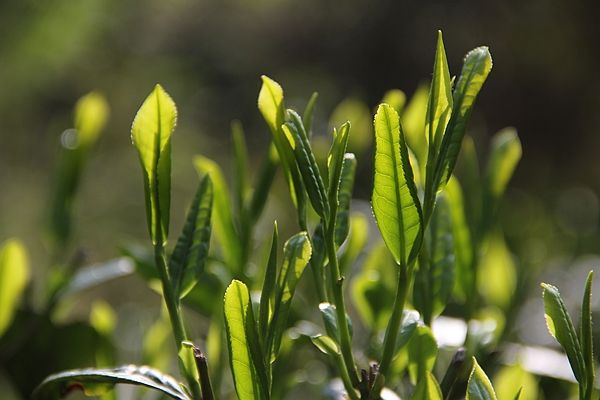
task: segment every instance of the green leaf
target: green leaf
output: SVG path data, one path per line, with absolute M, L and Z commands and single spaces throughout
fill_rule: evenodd
M 266 352 L 271 354 L 271 361 L 275 358 L 278 353 L 282 335 L 286 325 L 293 295 L 297 284 L 303 272 L 311 257 L 312 250 L 309 238 L 306 232 L 301 232 L 291 237 L 284 245 L 282 266 L 277 277 L 273 307 L 273 311 L 269 327 Z
M 262 84 L 258 99 L 258 107 L 269 127 L 272 132 L 278 132 L 285 119 L 284 96 L 282 87 L 276 82 L 265 75 L 261 76 Z
M 521 387 L 517 393 L 514 398 L 514 400 L 525 400 L 523 388 Z
M 481 368 L 473 356 L 473 367 L 468 381 L 467 388 L 466 400 L 496 400 L 496 395 L 489 379 L 485 373 Z
M 492 59 L 487 47 L 483 46 L 471 50 L 465 57 L 462 70 L 453 94 L 453 106 L 452 113 L 443 137 L 433 177 L 433 192 L 445 185 L 451 174 L 455 164 L 470 115 L 477 96 L 492 68 Z
M 422 172 L 425 167 L 428 149 L 427 138 L 427 134 L 425 130 L 425 124 L 427 113 L 429 89 L 427 85 L 421 84 L 417 88 L 406 107 L 403 113 L 401 113 L 406 141 L 409 148 L 414 153 Z
M 425 378 L 418 383 L 414 394 L 411 400 L 443 400 L 442 392 L 439 385 L 437 381 L 431 372 L 428 372 Z
M 430 328 L 426 326 L 418 326 L 407 345 L 409 359 L 408 368 L 411 380 L 414 383 L 418 382 L 426 378 L 427 372 L 432 371 L 437 356 L 438 348 L 437 343 Z
M 353 133 L 349 138 L 348 151 L 359 154 L 364 154 L 365 151 L 370 148 L 372 140 L 372 114 L 369 106 L 363 101 L 357 98 L 346 98 L 336 106 L 330 117 L 329 126 L 339 126 L 348 121 L 352 121 L 352 129 Z
M 590 399 L 594 388 L 595 374 L 595 367 L 593 351 L 592 320 L 591 303 L 592 291 L 593 271 L 590 271 L 587 278 L 583 297 L 580 322 L 580 342 L 586 375 L 586 382 L 585 389 L 587 396 L 586 398 Z
M 44 380 L 36 389 L 33 394 L 33 400 L 57 400 L 62 398 L 67 394 L 73 391 L 80 390 L 87 396 L 93 396 L 103 394 L 112 389 L 115 384 L 128 384 L 142 386 L 152 389 L 177 400 L 190 400 L 190 398 L 174 378 L 152 368 L 144 366 L 129 365 L 111 369 L 96 369 L 92 368 L 67 371 L 51 375 Z
M 228 188 L 222 172 L 219 166 L 213 161 L 203 156 L 194 156 L 194 165 L 199 174 L 202 176 L 206 174 L 210 176 L 214 188 L 213 211 L 213 226 L 215 235 L 221 247 L 226 264 L 235 271 L 240 271 L 244 267 L 241 264 L 241 251 L 240 244 L 231 213 L 232 207 Z
M 144 176 L 144 184 L 146 205 L 147 221 L 150 234 L 153 243 L 165 243 L 168 237 L 170 202 L 171 158 L 171 136 L 175 128 L 177 119 L 177 110 L 174 102 L 161 86 L 157 84 L 152 92 L 146 99 L 135 116 L 131 130 L 131 138 L 138 152 Z
M 386 92 L 382 98 L 381 103 L 385 103 L 390 105 L 394 110 L 400 114 L 402 113 L 404 106 L 406 102 L 406 95 L 402 90 L 398 89 L 391 89 Z
M 247 192 L 249 188 L 248 177 L 249 168 L 248 159 L 248 154 L 242 124 L 237 120 L 232 122 L 231 127 L 233 145 L 234 155 L 235 185 L 235 196 L 236 206 L 240 214 L 243 209 Z
M 453 289 L 454 279 L 454 265 L 455 253 L 450 212 L 448 203 L 443 193 L 438 196 L 437 204 L 431 222 L 426 231 L 426 237 L 429 251 L 427 255 L 419 258 L 420 262 L 415 278 L 415 289 L 413 293 L 414 305 L 421 313 L 425 322 L 429 325 L 433 318 L 442 313 Z
M 324 184 L 304 127 L 301 117 L 297 113 L 292 110 L 287 110 L 291 121 L 283 125 L 282 128 L 286 135 L 294 151 L 297 167 L 299 170 L 313 208 L 321 218 L 327 220 L 329 215 L 329 205 Z
M 329 355 L 334 356 L 340 354 L 339 348 L 336 342 L 331 337 L 324 335 L 316 335 L 311 337 L 312 343 L 322 352 Z
M 419 324 L 420 316 L 418 312 L 414 310 L 404 310 L 399 333 L 397 339 L 395 349 L 396 353 L 402 349 L 411 339 Z
M 6 240 L 0 248 L 0 338 L 10 325 L 12 321 L 30 276 L 29 264 L 26 251 L 22 243 L 15 239 Z
M 109 107 L 104 96 L 97 92 L 91 92 L 79 99 L 75 107 L 75 128 L 77 132 L 77 138 L 78 146 L 84 151 L 88 150 L 94 145 L 105 126 L 110 113 Z
M 311 96 L 305 108 L 302 118 L 304 122 L 304 127 L 309 139 L 312 137 L 312 132 L 313 118 L 314 110 L 316 103 L 318 99 L 318 93 L 314 92 Z
M 174 295 L 181 299 L 190 291 L 197 282 L 204 269 L 209 249 L 211 230 L 211 219 L 213 195 L 213 188 L 211 179 L 209 175 L 205 175 L 199 185 L 193 202 L 189 209 L 182 233 L 171 256 L 169 264 Z
M 376 139 L 374 185 L 372 199 L 373 210 L 384 241 L 392 254 L 397 264 L 406 265 L 414 244 L 419 241 L 421 236 L 422 218 L 420 204 L 417 196 L 411 167 L 409 163 L 406 144 L 397 113 L 388 105 L 382 104 L 378 109 L 374 122 Z
M 519 364 L 505 366 L 496 373 L 493 380 L 493 386 L 497 396 L 500 399 L 529 400 L 535 400 L 539 399 L 537 378 L 531 373 L 526 370 Z
M 249 208 L 249 222 L 253 223 L 258 220 L 263 211 L 268 199 L 268 194 L 270 193 L 272 184 L 277 170 L 278 160 L 278 155 L 274 144 L 272 142 L 268 150 L 266 157 L 264 157 L 257 179 L 254 191 L 251 198 Z
M 350 210 L 350 205 L 352 197 L 357 164 L 356 157 L 351 153 L 346 153 L 344 156 L 337 198 L 338 203 L 335 224 L 335 242 L 337 246 L 341 246 L 347 238 L 350 228 L 349 218 Z
M 502 196 L 510 179 L 512 176 L 515 168 L 522 156 L 522 147 L 515 128 L 505 128 L 496 134 L 492 139 L 490 154 L 486 172 L 486 185 L 490 195 L 496 199 Z
M 348 225 L 349 231 L 347 235 L 347 239 L 344 251 L 339 258 L 339 263 L 340 273 L 344 274 L 357 259 L 367 243 L 369 236 L 369 224 L 366 216 L 361 213 L 352 213 Z M 344 221 L 344 217 L 340 215 L 340 211 L 338 211 L 338 219 L 341 220 L 339 229 L 336 221 L 336 240 L 340 240 L 341 236 L 337 236 L 338 229 L 342 230 L 341 225 Z
M 340 186 L 340 180 L 342 173 L 343 164 L 349 136 L 350 127 L 350 123 L 346 121 L 340 128 L 339 133 L 334 127 L 333 132 L 333 141 L 327 157 L 328 181 L 328 194 L 330 202 L 331 202 L 335 199 L 337 205 L 337 197 Z
M 224 310 L 230 358 L 230 364 L 235 386 L 236 392 L 240 400 L 255 400 L 261 398 L 257 375 L 256 368 L 252 360 L 247 334 L 247 325 L 252 319 L 250 315 L 252 311 L 248 289 L 245 284 L 237 280 L 233 280 L 225 292 L 224 301 Z
M 270 302 L 271 296 L 275 288 L 277 271 L 276 272 L 277 264 L 278 232 L 277 222 L 275 222 L 273 228 L 272 242 L 269 257 L 265 271 L 265 275 L 260 299 L 259 316 L 259 326 L 261 337 L 266 338 L 268 330 L 268 323 L 270 315 Z
M 340 343 L 340 334 L 337 321 L 336 309 L 335 305 L 328 303 L 324 302 L 319 304 L 319 309 L 323 318 L 326 330 L 329 336 L 337 342 L 335 343 Z M 351 337 L 353 333 L 353 326 L 350 318 L 346 313 L 346 320 Z
M 517 267 L 510 251 L 501 233 L 493 233 L 486 241 L 482 247 L 484 251 L 479 261 L 477 281 L 477 286 L 482 297 L 489 303 L 506 310 L 510 307 L 517 282 Z
M 433 174 L 442 139 L 452 111 L 453 102 L 452 95 L 452 84 L 450 77 L 442 36 L 442 32 L 438 30 L 438 38 L 434 66 L 433 76 L 430 88 L 427 109 L 425 129 L 429 143 L 427 161 L 427 191 L 437 192 L 437 187 L 431 187 L 433 178 Z
M 558 290 L 555 286 L 544 283 L 542 283 L 544 304 L 545 308 L 545 316 L 547 327 L 550 333 L 559 343 L 567 355 L 572 369 L 577 381 L 582 385 L 585 381 L 585 363 L 583 358 L 581 349 L 573 323 Z

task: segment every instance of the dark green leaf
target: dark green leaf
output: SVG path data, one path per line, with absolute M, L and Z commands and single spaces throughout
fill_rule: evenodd
M 177 117 L 177 110 L 174 102 L 161 86 L 157 84 L 152 92 L 146 99 L 136 115 L 131 128 L 131 138 L 138 152 L 144 175 L 144 183 L 148 226 L 151 238 L 154 244 L 167 242 L 169 223 L 171 167 L 171 136 L 175 128 Z
M 190 398 L 181 387 L 175 379 L 170 376 L 149 367 L 129 365 L 112 369 L 84 369 L 68 371 L 52 375 L 45 379 L 35 391 L 33 395 L 33 400 L 57 400 L 62 398 L 73 391 L 81 390 L 86 396 L 93 396 L 105 393 L 116 384 L 128 384 L 144 386 L 157 391 L 174 399 L 183 400 L 190 400 Z
M 470 375 L 467 386 L 466 400 L 496 400 L 496 395 L 489 379 L 485 373 L 481 368 L 473 356 L 473 368 Z
M 592 291 L 593 271 L 590 271 L 587 278 L 582 303 L 580 326 L 580 342 L 584 363 L 586 379 L 585 389 L 586 393 L 585 399 L 591 399 L 592 392 L 594 388 L 595 372 L 595 367 L 593 351 L 592 320 L 591 303 Z
M 389 105 L 381 104 L 378 109 L 374 122 L 376 139 L 374 187 L 372 197 L 373 210 L 382 236 L 396 263 L 406 265 L 414 244 L 420 240 L 421 234 L 422 218 L 420 205 L 417 195 L 412 172 L 408 157 L 408 151 L 397 113 Z
M 172 254 L 169 264 L 171 279 L 175 296 L 182 298 L 188 293 L 197 282 L 204 269 L 210 243 L 212 203 L 213 199 L 213 188 L 211 179 L 209 175 L 205 175 L 199 185 L 193 202 L 189 209 L 184 227 L 181 235 Z

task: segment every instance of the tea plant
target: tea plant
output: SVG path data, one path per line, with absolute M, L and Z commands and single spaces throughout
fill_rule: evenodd
M 116 368 L 93 368 L 68 371 L 48 376 L 33 393 L 35 399 L 58 399 L 77 389 L 91 396 L 107 395 L 116 384 L 139 385 L 179 400 L 208 400 L 228 395 L 223 380 L 231 373 L 234 391 L 241 400 L 281 398 L 286 388 L 279 377 L 295 347 L 307 340 L 328 357 L 342 386 L 337 395 L 356 400 L 397 398 L 393 391 L 411 399 L 497 399 L 493 386 L 476 359 L 486 360 L 504 333 L 504 317 L 485 308 L 494 305 L 507 314 L 512 300 L 481 289 L 488 253 L 510 265 L 510 258 L 501 232 L 495 222 L 498 206 L 522 152 L 515 130 L 505 130 L 493 137 L 487 169 L 481 178 L 472 140 L 464 133 L 476 99 L 493 65 L 487 46 L 467 52 L 459 78 L 451 78 L 441 33 L 439 33 L 430 90 L 418 92 L 405 110 L 400 92 L 389 92 L 376 111 L 373 122 L 375 145 L 372 210 L 384 244 L 373 247 L 357 274 L 351 272 L 368 240 L 366 217 L 350 213 L 358 157 L 347 150 L 353 133 L 350 121 L 334 127 L 327 155 L 314 146 L 312 120 L 318 96 L 313 94 L 302 113 L 286 108 L 283 87 L 264 75 L 257 105 L 271 133 L 271 144 L 252 189 L 248 175 L 248 156 L 241 124 L 232 125 L 235 177 L 232 198 L 220 166 L 200 155 L 193 162 L 201 177 L 181 233 L 172 249 L 168 247 L 171 192 L 171 139 L 178 118 L 174 101 L 158 84 L 141 105 L 131 127 L 131 138 L 139 156 L 144 187 L 147 228 L 153 250 L 149 261 L 143 251 L 125 249 L 144 274 L 158 279 L 178 359 L 179 372 L 185 383 L 150 367 L 129 365 Z M 567 354 L 580 387 L 580 399 L 592 399 L 594 374 L 590 314 L 591 273 L 585 290 L 580 331 L 578 336 L 556 288 L 543 285 L 548 327 Z M 250 271 L 254 234 L 279 168 L 283 173 L 299 230 L 281 245 L 278 223 L 274 224 L 267 258 L 260 273 Z M 69 209 L 89 146 L 84 132 L 99 132 L 99 118 L 75 119 L 80 136 L 79 146 L 61 175 L 53 221 L 57 249 L 64 249 L 70 235 Z M 461 305 L 461 317 L 470 320 L 492 315 L 495 322 L 492 332 L 469 328 L 465 344 L 450 361 L 444 360 L 432 329 L 433 322 L 452 304 Z M 8 288 L 0 281 L 0 336 L 9 324 L 27 279 L 24 251 L 16 242 L 7 242 L 0 253 L 0 276 L 6 276 L 9 265 L 15 275 Z M 208 357 L 191 340 L 184 313 L 184 305 L 201 310 L 212 319 L 206 342 Z M 304 300 L 321 315 L 321 324 L 307 323 L 312 313 L 291 307 L 305 268 L 313 276 Z M 63 273 L 51 288 L 49 304 L 55 304 L 74 275 Z M 460 182 L 453 174 L 461 147 L 468 178 Z M 349 282 L 354 305 L 363 327 L 351 321 L 347 299 Z M 212 307 L 217 288 L 226 279 L 222 305 Z M 222 361 L 221 338 L 226 339 L 229 368 Z M 513 387 L 512 398 L 523 399 L 528 388 Z M 367 330 L 366 338 L 355 337 L 354 330 Z M 91 114 L 102 115 L 100 108 Z

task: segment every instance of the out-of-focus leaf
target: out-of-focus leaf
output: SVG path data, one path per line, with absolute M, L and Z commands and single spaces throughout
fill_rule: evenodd
M 313 118 L 314 110 L 316 103 L 318 99 L 318 93 L 314 92 L 311 96 L 307 104 L 303 113 L 302 118 L 304 125 L 306 131 L 309 139 L 312 137 L 312 132 Z
M 493 386 L 499 399 L 532 400 L 538 400 L 538 386 L 536 377 L 529 372 L 528 372 L 519 364 L 503 367 L 495 376 L 493 380 Z
M 109 116 L 109 107 L 104 97 L 99 92 L 91 92 L 79 99 L 75 107 L 75 128 L 77 132 L 77 144 L 86 152 L 97 140 L 106 123 Z
M 595 367 L 593 351 L 593 338 L 591 305 L 592 289 L 593 271 L 589 271 L 586 281 L 582 304 L 580 323 L 580 337 L 579 337 L 585 369 L 586 378 L 585 387 L 585 394 L 584 398 L 591 398 L 594 389 L 595 373 Z
M 213 197 L 213 188 L 211 179 L 209 175 L 205 175 L 199 185 L 194 199 L 190 207 L 182 233 L 179 238 L 170 259 L 169 265 L 174 294 L 179 298 L 184 297 L 197 282 L 204 269 L 210 243 L 211 225 L 211 217 Z
M 492 68 L 492 59 L 487 47 L 483 46 L 471 50 L 465 57 L 462 70 L 453 94 L 453 110 L 443 137 L 433 177 L 433 192 L 445 185 L 451 174 L 455 164 L 465 132 L 467 123 L 477 96 Z
M 144 364 L 160 369 L 165 369 L 169 367 L 171 360 L 171 354 L 163 350 L 171 343 L 171 328 L 169 320 L 165 309 L 163 312 L 159 318 L 154 322 L 146 332 L 144 336 L 142 350 Z
M 585 363 L 575 329 L 569 314 L 557 288 L 551 284 L 542 283 L 544 304 L 545 308 L 545 317 L 548 330 L 553 337 L 557 340 L 567 355 L 570 364 L 577 381 L 582 384 L 586 381 L 585 368 Z
M 261 392 L 258 382 L 256 368 L 252 360 L 246 332 L 247 324 L 254 319 L 248 316 L 252 313 L 252 307 L 250 301 L 249 293 L 246 285 L 239 281 L 233 280 L 225 292 L 224 303 L 224 310 L 228 341 L 230 365 L 233 377 L 237 395 L 240 400 L 253 400 L 261 398 Z
M 425 378 L 418 383 L 414 394 L 411 400 L 443 400 L 442 392 L 437 381 L 431 372 L 428 372 Z
M 226 264 L 235 271 L 239 271 L 244 267 L 240 265 L 241 261 L 241 251 L 240 244 L 231 213 L 232 208 L 230 198 L 229 191 L 221 169 L 214 161 L 202 156 L 196 156 L 194 159 L 194 166 L 200 175 L 209 175 L 212 182 L 214 195 L 213 202 L 213 225 L 216 238 L 220 245 Z
M 341 246 L 345 241 L 350 229 L 349 217 L 350 209 L 350 204 L 352 197 L 357 161 L 353 153 L 346 153 L 344 156 L 337 198 L 338 203 L 335 230 L 335 242 L 337 246 Z
M 427 135 L 425 131 L 425 125 L 428 102 L 428 95 L 429 89 L 427 85 L 420 85 L 414 93 L 404 111 L 401 115 L 407 144 L 410 149 L 415 155 L 422 172 L 425 167 L 427 154 Z
M 407 345 L 409 360 L 408 367 L 410 378 L 413 383 L 416 383 L 426 378 L 427 373 L 432 371 L 438 351 L 437 343 L 430 328 L 426 326 L 418 326 L 412 336 Z
M 266 204 L 270 190 L 272 184 L 277 170 L 278 158 L 277 150 L 272 142 L 266 156 L 263 160 L 257 179 L 256 185 L 250 201 L 249 210 L 249 222 L 254 223 L 260 216 Z
M 293 148 L 297 167 L 301 174 L 310 201 L 313 208 L 321 218 L 327 220 L 329 215 L 329 205 L 326 190 L 314 155 L 300 116 L 292 110 L 288 110 L 290 121 L 282 126 L 282 128 Z
M 3 243 L 2 247 L 0 247 L 0 338 L 12 321 L 30 276 L 29 264 L 26 251 L 22 243 L 15 239 L 10 239 Z
M 413 296 L 415 306 L 421 313 L 425 322 L 429 325 L 433 318 L 443 311 L 453 288 L 454 280 L 454 243 L 452 233 L 452 223 L 448 203 L 444 195 L 440 194 L 429 226 L 426 231 L 426 237 L 429 251 L 428 258 L 421 263 L 415 277 Z
M 390 105 L 397 113 L 402 114 L 403 109 L 406 102 L 406 95 L 402 90 L 398 89 L 391 89 L 385 93 L 380 103 L 385 103 Z
M 340 272 L 343 274 L 348 270 L 352 263 L 356 261 L 357 258 L 365 246 L 369 236 L 369 227 L 367 219 L 365 215 L 361 213 L 354 213 L 350 216 L 350 220 L 348 225 L 349 231 L 343 254 L 340 256 L 339 261 Z
M 332 113 L 330 119 L 330 126 L 339 126 L 347 121 L 351 121 L 353 134 L 349 136 L 348 151 L 359 154 L 361 154 L 369 148 L 372 142 L 372 115 L 368 105 L 359 99 L 355 98 L 347 98 L 337 105 Z
M 232 122 L 231 127 L 233 146 L 234 154 L 235 186 L 235 201 L 237 209 L 241 211 L 243 209 L 247 192 L 249 188 L 249 180 L 248 176 L 249 170 L 248 157 L 248 153 L 243 130 L 241 122 L 236 120 Z
M 297 284 L 303 272 L 311 257 L 312 251 L 310 241 L 306 232 L 301 232 L 291 237 L 284 245 L 283 263 L 278 275 L 275 290 L 275 295 L 273 305 L 273 311 L 269 325 L 268 339 L 267 341 L 269 348 L 264 350 L 272 354 L 271 359 L 274 359 L 278 353 L 282 335 L 286 325 L 293 295 Z
M 273 229 L 272 242 L 266 269 L 265 270 L 265 275 L 260 299 L 259 316 L 259 331 L 262 339 L 266 338 L 268 330 L 268 325 L 270 314 L 270 302 L 271 296 L 275 288 L 277 273 L 276 269 L 277 267 L 278 230 L 277 224 L 275 221 Z
M 375 168 L 374 185 L 372 199 L 373 211 L 385 243 L 392 254 L 397 264 L 406 265 L 414 244 L 420 240 L 422 220 L 420 204 L 417 196 L 405 140 L 397 113 L 388 105 L 382 104 L 378 109 L 375 119 L 376 148 L 375 155 Z
M 92 304 L 90 312 L 90 325 L 99 333 L 105 336 L 109 335 L 113 332 L 116 325 L 117 319 L 114 311 L 110 305 L 104 301 L 98 300 Z
M 152 92 L 146 99 L 135 116 L 131 130 L 131 138 L 138 152 L 144 176 L 144 183 L 148 229 L 152 240 L 155 245 L 159 242 L 165 243 L 168 237 L 170 202 L 171 163 L 171 136 L 175 128 L 177 119 L 177 110 L 174 102 L 161 86 L 157 84 Z
M 507 309 L 511 302 L 516 284 L 516 267 L 511 254 L 502 236 L 498 233 L 490 236 L 485 245 L 485 250 L 480 260 L 477 286 L 481 295 L 490 303 L 503 309 Z
M 116 384 L 127 384 L 144 386 L 157 391 L 174 399 L 181 400 L 191 400 L 175 379 L 170 376 L 149 367 L 129 365 L 112 369 L 84 369 L 68 371 L 52 375 L 45 379 L 35 391 L 33 395 L 33 400 L 56 400 L 60 399 L 70 392 L 80 390 L 87 396 L 100 395 L 111 389 Z
M 78 269 L 66 288 L 62 291 L 62 296 L 66 296 L 81 292 L 109 281 L 133 274 L 135 271 L 135 265 L 129 258 L 121 257 L 101 263 L 91 265 Z M 147 261 L 153 263 L 154 260 L 151 258 L 147 260 L 136 259 L 135 262 L 143 262 Z M 134 248 L 123 249 L 129 254 L 130 251 L 138 251 Z M 151 267 L 153 270 L 153 264 L 140 268 Z
M 478 156 L 474 140 L 470 135 L 465 135 L 463 139 L 460 154 L 460 158 L 457 167 L 456 175 L 460 177 L 460 186 L 462 187 L 464 206 L 464 212 L 474 241 L 479 241 L 477 235 L 486 232 L 481 232 L 481 223 L 483 211 L 482 209 L 483 205 L 483 184 L 481 176 Z
M 473 367 L 468 382 L 467 387 L 466 400 L 496 400 L 496 395 L 489 379 L 485 373 L 481 368 L 473 356 Z
M 501 197 L 504 192 L 509 181 L 513 174 L 514 170 L 520 159 L 522 154 L 522 147 L 515 128 L 505 128 L 496 134 L 492 139 L 490 155 L 486 171 L 486 185 L 489 192 L 492 197 L 497 198 Z

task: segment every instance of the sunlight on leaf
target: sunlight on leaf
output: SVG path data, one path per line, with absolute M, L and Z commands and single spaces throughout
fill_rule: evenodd
M 30 271 L 28 259 L 26 251 L 22 243 L 15 239 L 6 240 L 0 248 L 0 337 L 8 328 L 14 316 L 21 299 L 21 297 L 30 278 Z

